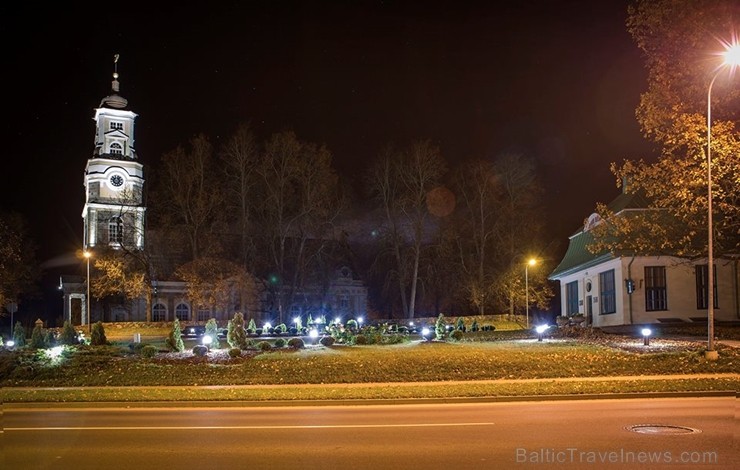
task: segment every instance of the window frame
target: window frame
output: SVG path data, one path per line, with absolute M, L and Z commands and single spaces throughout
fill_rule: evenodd
M 599 273 L 599 310 L 600 314 L 611 314 L 616 313 L 616 286 L 615 269 L 610 270 Z
M 696 294 L 696 302 L 697 310 L 708 310 L 708 301 L 707 297 L 708 283 L 708 264 L 699 264 L 695 266 Z M 719 309 L 718 298 L 717 267 L 715 263 L 713 266 L 713 309 Z
M 566 315 L 574 315 L 579 314 L 579 302 L 578 285 L 578 281 L 573 281 L 566 284 Z
M 667 300 L 667 275 L 665 266 L 644 266 L 645 292 L 645 308 L 647 312 L 664 311 L 668 311 Z

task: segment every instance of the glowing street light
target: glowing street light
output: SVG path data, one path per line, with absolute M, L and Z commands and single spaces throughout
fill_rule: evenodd
M 550 327 L 547 325 L 540 325 L 536 327 L 536 331 L 538 335 L 538 341 L 540 342 L 542 341 L 544 332 Z
M 86 258 L 87 265 L 86 284 L 87 293 L 86 291 L 86 320 L 88 328 L 88 333 L 91 333 L 91 321 L 90 314 L 91 310 L 90 301 L 90 260 L 93 254 L 89 251 L 85 250 L 82 255 Z
M 714 349 L 714 269 L 713 244 L 712 188 L 711 155 L 711 93 L 714 82 L 727 65 L 732 70 L 740 64 L 740 44 L 735 43 L 728 46 L 722 55 L 724 60 L 714 75 L 708 87 L 707 100 L 707 199 L 708 208 L 707 215 L 708 238 L 707 271 L 708 345 L 706 353 L 706 357 L 711 360 L 717 359 L 718 354 Z
M 537 264 L 537 260 L 533 258 L 530 258 L 525 265 L 525 294 L 526 316 L 526 326 L 529 330 L 529 299 L 528 278 L 528 270 L 529 266 L 534 266 Z

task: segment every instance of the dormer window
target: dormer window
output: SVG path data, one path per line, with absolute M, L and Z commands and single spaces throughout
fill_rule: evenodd
M 121 130 L 122 132 L 124 125 L 123 127 L 123 122 L 117 121 L 111 121 L 110 124 L 110 130 Z
M 113 154 L 122 155 L 123 153 L 123 148 L 120 143 L 115 142 L 110 145 L 110 153 Z

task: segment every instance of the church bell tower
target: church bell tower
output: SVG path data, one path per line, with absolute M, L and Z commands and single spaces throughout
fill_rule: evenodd
M 86 251 L 96 247 L 143 249 L 144 243 L 145 208 L 143 204 L 143 188 L 144 182 L 143 165 L 137 161 L 138 156 L 135 147 L 134 131 L 136 114 L 128 108 L 128 101 L 119 94 L 120 86 L 118 79 L 117 64 L 119 57 L 117 53 L 114 58 L 114 69 L 111 94 L 103 98 L 93 117 L 95 124 L 94 154 L 87 162 L 84 174 L 84 183 L 86 199 L 82 214 L 84 229 L 83 247 Z

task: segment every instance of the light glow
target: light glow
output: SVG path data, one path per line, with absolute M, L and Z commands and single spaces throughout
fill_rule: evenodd
M 213 343 L 213 338 L 209 335 L 204 335 L 202 338 L 202 344 L 207 346 Z
M 536 332 L 539 334 L 541 334 L 545 332 L 549 327 L 548 325 L 540 325 L 536 327 Z
M 63 346 L 56 346 L 47 350 L 47 354 L 51 359 L 55 359 L 59 357 L 62 353 L 64 349 Z
M 645 336 L 650 336 L 652 332 L 649 328 L 645 328 L 641 330 L 642 335 Z
M 318 330 L 314 329 L 312 329 L 309 333 L 310 338 L 316 339 L 319 335 Z
M 15 343 L 13 340 L 8 340 L 6 343 L 6 347 L 10 348 L 14 347 Z

